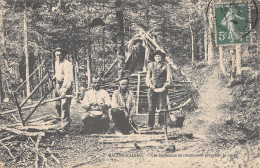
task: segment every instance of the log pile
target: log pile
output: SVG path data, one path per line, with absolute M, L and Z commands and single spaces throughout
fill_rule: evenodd
M 34 167 L 49 167 L 50 159 L 54 161 L 56 164 L 60 164 L 59 160 L 51 150 L 49 147 L 45 148 L 39 148 L 41 147 L 40 143 L 44 137 L 48 134 L 52 134 L 59 131 L 61 129 L 66 127 L 70 123 L 66 122 L 61 122 L 60 118 L 50 115 L 45 116 L 34 119 L 27 122 L 26 126 L 22 126 L 22 122 L 16 122 L 18 123 L 7 125 L 0 125 L 0 147 L 7 152 L 10 158 L 16 162 L 19 162 L 23 156 L 26 157 L 27 152 L 34 153 L 35 156 Z

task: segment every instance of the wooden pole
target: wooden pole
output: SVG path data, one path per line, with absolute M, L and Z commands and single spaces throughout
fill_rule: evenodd
M 29 95 L 28 94 L 26 98 L 20 105 L 20 107 L 24 107 L 23 106 L 30 98 L 35 92 L 42 84 L 48 76 L 48 74 L 46 74 L 44 78 L 42 80 L 34 89 Z

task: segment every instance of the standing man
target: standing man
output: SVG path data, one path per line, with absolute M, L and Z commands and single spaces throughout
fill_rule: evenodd
M 132 121 L 132 114 L 136 113 L 135 112 L 135 100 L 134 95 L 128 88 L 129 81 L 127 77 L 125 78 L 123 78 L 119 79 L 119 89 L 115 91 L 114 92 L 112 96 L 111 110 L 111 114 L 113 122 L 115 125 L 116 132 L 121 132 L 119 133 L 127 134 L 132 130 L 133 130 L 132 126 L 136 127 L 136 126 Z
M 170 85 L 171 81 L 171 71 L 169 66 L 165 61 L 166 54 L 164 53 L 160 50 L 156 50 L 152 56 L 152 61 L 155 61 L 148 64 L 148 68 L 146 78 L 146 83 L 149 88 L 148 93 L 149 116 L 148 121 L 148 126 L 152 129 L 153 129 L 155 122 L 155 113 L 156 107 L 160 110 L 166 110 L 168 109 L 167 100 L 168 89 L 166 88 Z M 164 115 L 160 111 L 159 115 L 158 124 L 163 125 L 164 121 Z M 155 88 L 156 90 L 157 88 L 161 88 L 162 92 L 155 92 Z
M 65 55 L 65 50 L 61 49 L 62 48 L 58 48 L 53 51 L 53 54 L 55 58 L 55 74 L 53 78 L 54 79 L 56 80 L 55 97 L 65 97 L 65 95 L 72 95 L 73 72 L 73 66 L 71 62 L 65 59 L 66 53 Z M 66 99 L 59 100 L 56 102 L 56 106 L 57 112 L 63 121 L 71 122 L 70 113 L 71 98 L 64 98 Z M 70 124 L 69 123 L 67 128 L 68 130 L 70 125 Z
M 108 112 L 111 101 L 108 92 L 102 89 L 101 88 L 101 78 L 98 76 L 96 76 L 92 78 L 92 89 L 87 91 L 85 94 L 83 101 L 82 99 L 83 108 L 87 109 L 86 110 L 86 114 L 85 112 L 81 117 L 83 124 L 83 126 L 81 132 L 84 133 L 97 133 L 107 131 L 109 127 L 109 119 Z M 95 110 L 96 114 L 93 114 Z M 100 112 L 99 114 L 97 113 Z

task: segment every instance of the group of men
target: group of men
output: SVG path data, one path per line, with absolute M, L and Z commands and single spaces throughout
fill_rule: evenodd
M 98 133 L 112 131 L 124 134 L 128 134 L 136 131 L 137 126 L 133 121 L 133 116 L 135 113 L 135 106 L 136 100 L 134 94 L 129 89 L 129 78 L 126 76 L 118 79 L 119 87 L 112 95 L 112 100 L 107 91 L 101 88 L 102 81 L 100 76 L 94 76 L 92 80 L 92 88 L 85 92 L 85 96 L 81 102 L 85 111 L 81 117 L 82 121 L 82 128 L 81 132 L 88 133 Z M 168 87 L 171 82 L 171 71 L 169 66 L 165 60 L 166 54 L 160 50 L 156 50 L 152 55 L 150 62 L 147 67 L 146 83 L 149 88 L 148 93 L 148 100 L 149 110 L 148 125 L 150 129 L 153 129 L 155 124 L 155 112 L 157 108 L 160 111 L 164 111 L 168 109 L 167 102 Z M 65 95 L 72 94 L 73 72 L 73 68 L 72 63 L 65 59 L 66 54 L 64 50 L 58 47 L 53 53 L 55 60 L 55 72 L 54 79 L 56 79 L 56 88 L 55 92 L 56 98 L 60 96 L 66 99 L 62 101 L 62 100 L 57 101 L 56 108 L 59 115 L 65 121 L 71 122 L 70 113 L 71 98 L 65 98 Z M 163 114 L 159 113 L 159 117 L 158 124 L 164 125 Z

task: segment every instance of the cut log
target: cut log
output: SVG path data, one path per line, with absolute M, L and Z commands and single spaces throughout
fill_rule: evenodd
M 11 136 L 1 139 L 0 142 L 10 141 L 11 140 L 17 137 L 15 135 L 11 135 Z
M 0 131 L 3 130 L 13 133 L 18 135 L 31 136 L 45 136 L 45 132 L 31 132 L 23 131 L 13 128 L 9 128 L 3 125 L 1 125 L 0 130 Z
M 149 147 L 160 147 L 164 145 L 165 144 L 163 144 L 159 142 L 140 142 L 139 141 L 138 146 L 142 148 Z M 119 148 L 135 148 L 134 144 L 133 143 L 129 143 L 123 144 L 118 143 L 117 146 Z
M 36 126 L 38 125 L 27 126 L 17 127 L 17 129 L 22 130 L 28 130 L 41 131 L 56 130 L 61 128 L 61 123 L 53 125 L 48 125 Z
M 163 137 L 165 136 L 159 135 L 160 136 L 152 135 L 128 135 L 128 137 L 124 136 L 116 138 L 106 137 L 101 138 L 99 141 L 103 143 L 125 143 L 132 142 L 137 141 L 135 142 L 151 141 L 158 141 L 166 139 Z

